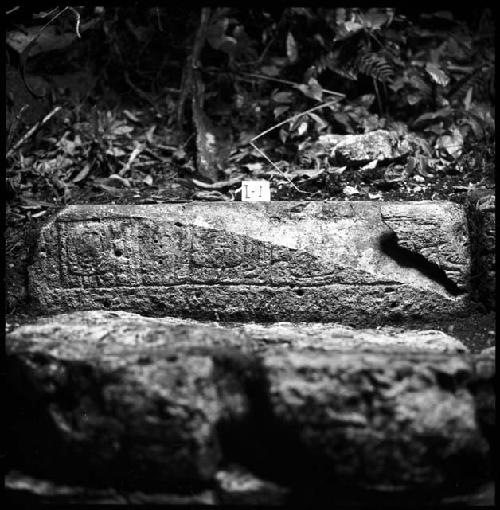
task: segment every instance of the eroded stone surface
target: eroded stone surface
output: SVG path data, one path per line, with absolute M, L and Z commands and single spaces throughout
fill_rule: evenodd
M 409 155 L 411 148 L 411 143 L 408 135 L 401 136 L 397 133 L 384 130 L 377 130 L 363 134 L 357 134 L 341 135 L 329 134 L 320 136 L 318 140 L 318 144 L 329 148 L 333 157 L 341 164 L 361 164 L 368 163 L 375 160 L 393 160 Z
M 30 269 L 30 293 L 37 308 L 45 313 L 92 309 L 125 310 L 154 315 L 169 315 L 226 320 L 301 321 L 337 321 L 367 324 L 395 320 L 440 317 L 467 312 L 470 264 L 466 220 L 461 206 L 445 202 L 390 203 L 360 202 L 194 203 L 145 206 L 70 206 L 42 229 L 34 262 Z M 400 246 L 423 257 L 438 268 L 462 295 L 451 294 L 444 284 L 407 260 L 396 260 L 382 251 L 380 245 L 383 234 L 393 231 L 398 235 Z
M 120 350 L 125 346 L 134 347 L 144 345 L 151 347 L 174 346 L 179 349 L 192 347 L 193 343 L 214 347 L 230 347 L 252 352 L 259 352 L 289 348 L 363 352 L 370 351 L 384 352 L 406 351 L 433 351 L 445 353 L 464 353 L 468 351 L 465 345 L 455 338 L 438 330 L 409 330 L 389 326 L 372 329 L 357 329 L 335 323 L 296 323 L 282 322 L 269 324 L 255 323 L 234 323 L 203 322 L 195 320 L 168 317 L 160 318 L 145 317 L 135 313 L 125 312 L 88 311 L 63 314 L 38 319 L 36 323 L 19 327 L 11 338 L 29 340 L 34 335 L 40 339 L 58 338 L 57 348 L 73 351 L 82 347 L 88 356 L 90 349 L 96 349 L 96 355 L 113 355 L 116 349 Z
M 214 360 L 202 352 L 203 348 L 193 335 L 174 328 L 169 334 L 179 342 L 170 346 L 163 336 L 159 342 L 154 330 L 139 338 L 126 333 L 127 325 L 108 335 L 106 331 L 100 337 L 95 331 L 86 336 L 81 325 L 72 337 L 69 327 L 59 336 L 57 324 L 48 335 L 47 330 L 9 337 L 11 399 L 14 407 L 12 448 L 20 465 L 28 466 L 32 473 L 77 484 L 83 482 L 98 485 L 123 485 L 130 490 L 139 486 L 150 490 L 177 491 L 202 488 L 213 477 L 220 458 L 220 451 L 215 428 L 224 411 L 213 374 Z M 199 350 L 181 353 L 183 344 L 190 342 Z
M 285 325 L 282 331 L 261 325 L 224 327 L 198 324 L 194 321 L 142 318 L 129 313 L 93 312 L 46 318 L 37 326 L 22 326 L 7 336 L 7 380 L 12 411 L 8 432 L 9 458 L 16 469 L 31 475 L 73 485 L 126 487 L 130 490 L 183 493 L 204 491 L 214 483 L 221 466 L 228 461 L 239 463 L 259 478 L 286 487 L 345 486 L 366 490 L 437 490 L 483 481 L 489 474 L 494 425 L 494 356 L 455 354 L 413 348 L 390 353 L 380 347 L 387 338 L 367 352 L 357 352 L 354 339 L 349 350 L 340 340 L 341 349 L 334 350 L 335 336 L 321 329 L 315 334 L 298 330 L 299 346 L 293 346 L 292 325 Z M 271 339 L 288 344 L 287 348 L 261 347 Z M 331 343 L 327 350 L 317 347 L 324 340 Z M 353 333 L 346 327 L 340 334 Z
M 454 485 L 459 479 L 470 482 L 488 471 L 489 444 L 478 424 L 476 412 L 476 400 L 467 385 L 475 370 L 464 358 L 443 356 L 359 354 L 345 353 L 335 356 L 322 356 L 309 352 L 291 353 L 265 357 L 265 369 L 269 379 L 270 406 L 279 423 L 276 434 L 286 439 L 287 445 L 269 445 L 269 462 L 275 459 L 276 470 L 280 470 L 288 480 L 307 478 L 328 485 L 334 483 L 349 486 L 355 479 L 362 489 L 397 490 L 418 486 L 428 489 Z M 290 451 L 293 443 L 298 461 L 280 463 L 284 451 Z M 470 456 L 470 464 L 460 462 L 460 451 Z

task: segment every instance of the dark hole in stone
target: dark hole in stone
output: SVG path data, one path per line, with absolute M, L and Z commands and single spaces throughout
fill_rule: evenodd
M 305 295 L 304 294 L 304 290 L 302 289 L 299 289 L 295 290 L 296 295 L 301 296 Z
M 163 260 L 159 259 L 161 260 L 158 260 L 158 264 L 162 265 L 163 264 Z
M 111 304 L 111 303 L 110 299 L 105 298 L 102 302 L 104 308 L 109 308 Z
M 180 222 L 176 221 L 175 223 L 174 221 L 174 225 L 178 227 L 183 227 L 183 224 Z
M 115 254 L 115 256 L 119 257 L 123 255 L 123 251 L 121 250 L 122 249 L 116 248 L 114 252 Z
M 441 373 L 437 372 L 436 375 L 436 379 L 439 386 L 443 389 L 452 393 L 456 392 L 457 388 L 457 382 L 453 374 Z

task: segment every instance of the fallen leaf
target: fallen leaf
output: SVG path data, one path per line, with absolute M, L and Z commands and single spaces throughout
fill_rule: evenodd
M 121 135 L 126 135 L 131 133 L 134 129 L 132 126 L 122 125 L 113 129 L 113 134 L 116 135 L 120 136 Z
M 435 83 L 441 86 L 445 87 L 449 84 L 450 79 L 440 66 L 436 64 L 431 62 L 427 62 L 425 69 Z
M 219 201 L 228 201 L 229 199 L 227 196 L 215 190 L 211 190 L 211 191 L 206 190 L 204 191 L 199 191 L 193 195 L 193 199 L 196 200 Z
M 246 163 L 245 165 L 250 172 L 255 173 L 261 171 L 263 167 L 263 164 L 260 162 L 256 162 L 254 163 Z
M 292 102 L 292 92 L 277 92 L 271 96 L 272 100 L 277 103 L 281 103 L 288 104 Z
M 307 122 L 303 122 L 299 125 L 298 129 L 298 133 L 301 137 L 307 130 L 308 126 Z
M 41 206 L 37 204 L 35 205 L 21 205 L 20 208 L 24 210 L 36 210 L 41 208 Z
M 271 77 L 275 77 L 279 75 L 280 71 L 278 67 L 274 66 L 264 66 L 260 68 L 261 72 Z
M 140 123 L 140 121 L 137 116 L 128 110 L 124 109 L 123 112 L 124 116 L 128 119 L 133 122 Z M 153 128 L 155 127 L 154 125 Z
M 289 106 L 281 106 L 274 108 L 274 111 L 273 111 L 275 119 L 277 118 L 289 110 Z
M 428 123 L 449 118 L 454 113 L 453 109 L 449 107 L 445 107 L 433 112 L 427 112 L 421 115 L 413 122 L 412 127 L 415 128 L 421 128 L 428 124 Z
M 126 154 L 126 152 L 120 148 L 115 146 L 108 148 L 105 153 L 108 155 L 113 156 L 117 158 Z
M 232 186 L 241 182 L 242 178 L 241 177 L 237 177 L 225 181 L 221 181 L 213 183 L 207 183 L 197 180 L 193 178 L 192 183 L 198 187 L 203 188 L 209 190 L 214 190 L 227 188 Z
M 308 116 L 311 118 L 316 122 L 317 126 L 317 128 L 319 131 L 324 129 L 328 127 L 328 124 L 318 115 L 314 113 L 310 112 L 309 111 Z
M 77 183 L 82 181 L 83 180 L 88 176 L 90 169 L 90 168 L 89 164 L 85 164 L 83 168 L 72 180 L 73 183 Z
M 152 126 L 151 126 L 145 134 L 145 137 L 147 141 L 151 144 L 153 143 L 153 135 L 156 128 L 156 126 L 154 125 Z
M 122 194 L 122 190 L 119 189 L 114 187 L 108 186 L 104 184 L 97 184 L 97 186 L 105 191 L 110 194 L 115 196 L 119 196 Z
M 46 214 L 47 212 L 47 210 L 43 210 L 41 211 L 31 215 L 32 218 L 38 218 Z
M 355 187 L 347 185 L 347 186 L 344 187 L 343 192 L 345 194 L 349 196 L 355 195 L 360 193 L 358 189 Z
M 464 140 L 462 135 L 458 129 L 454 128 L 450 132 L 439 137 L 436 142 L 436 148 L 441 157 L 448 157 L 453 159 L 457 159 L 462 153 Z
M 374 160 L 361 167 L 360 170 L 371 170 L 376 168 L 378 163 L 378 160 Z
M 121 184 L 121 186 L 130 188 L 131 186 L 130 181 L 126 178 L 123 177 L 118 174 L 111 174 L 106 180 L 106 184 L 114 185 L 116 187 L 120 187 Z
M 313 179 L 325 173 L 324 169 L 299 169 L 301 168 L 297 169 L 290 170 L 286 173 L 293 179 L 298 177 L 305 176 L 309 178 L 309 179 Z
M 308 84 L 301 84 L 296 86 L 297 90 L 298 89 L 306 96 L 316 100 L 321 101 L 323 96 L 323 89 L 315 78 L 310 78 Z
M 470 110 L 471 105 L 472 101 L 473 87 L 469 87 L 469 88 L 464 99 L 464 107 L 466 111 Z
M 346 170 L 347 166 L 344 166 L 340 167 L 332 167 L 328 169 L 328 173 L 334 175 L 340 175 Z

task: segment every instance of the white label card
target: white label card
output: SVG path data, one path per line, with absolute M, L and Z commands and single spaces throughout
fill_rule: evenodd
M 271 201 L 271 195 L 269 182 L 264 180 L 260 180 L 258 181 L 242 181 L 241 194 L 241 201 Z

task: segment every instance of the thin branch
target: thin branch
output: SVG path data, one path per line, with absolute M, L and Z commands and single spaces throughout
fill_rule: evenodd
M 338 99 L 336 99 L 322 104 L 314 107 L 303 112 L 301 112 L 275 125 L 259 134 L 251 139 L 250 143 L 255 141 L 259 138 L 267 134 L 275 129 L 284 125 L 291 121 L 293 121 L 307 114 L 325 107 L 338 103 Z
M 375 91 L 378 105 L 379 113 L 381 116 L 383 114 L 382 109 L 382 104 L 378 87 L 376 78 L 374 77 L 372 77 L 374 89 Z
M 142 90 L 132 82 L 129 74 L 128 71 L 124 71 L 123 73 L 126 82 L 133 91 L 141 98 L 145 101 L 152 105 L 155 110 L 157 114 L 160 114 L 156 104 L 147 93 Z
M 71 7 L 66 7 L 56 14 L 44 25 L 41 28 L 35 36 L 30 41 L 21 53 L 20 60 L 20 64 L 21 76 L 24 83 L 27 89 L 34 98 L 40 99 L 44 97 L 44 95 L 39 95 L 31 89 L 30 85 L 27 83 L 25 73 L 26 63 L 30 52 L 35 43 L 38 39 L 42 33 L 51 23 L 68 10 L 72 9 L 76 14 L 76 11 Z M 77 30 L 79 26 L 79 20 L 77 17 Z M 78 31 L 77 34 L 79 36 Z
M 34 133 L 46 123 L 60 110 L 61 110 L 61 106 L 57 106 L 50 112 L 40 121 L 36 122 L 21 138 L 14 146 L 14 147 L 7 152 L 6 157 L 7 158 L 11 157 L 13 153 L 25 143 L 28 139 L 32 137 Z
M 264 157 L 291 185 L 294 188 L 299 192 L 305 194 L 309 194 L 311 193 L 303 190 L 302 190 L 296 186 L 293 182 L 275 163 L 260 149 L 252 142 L 254 141 L 249 141 L 250 145 Z
M 161 22 L 161 16 L 160 18 L 159 8 L 157 7 L 156 6 L 155 11 L 156 15 L 158 24 L 158 28 L 160 32 L 163 32 L 163 26 Z
M 277 78 L 270 77 L 268 76 L 255 73 L 248 73 L 240 73 L 246 76 L 264 80 L 271 81 L 288 85 L 292 86 L 297 88 L 304 84 L 302 84 L 290 81 Z M 345 94 L 337 92 L 322 88 L 322 92 L 339 97 L 340 98 L 346 98 Z
M 75 8 L 71 7 L 66 7 L 74 13 L 76 19 L 75 26 L 75 32 L 78 38 L 81 38 L 80 29 L 81 18 L 80 14 Z
M 295 88 L 300 88 L 303 84 L 298 83 L 287 80 L 272 77 L 255 73 L 240 72 L 239 74 L 242 78 L 235 76 L 235 79 L 245 79 L 242 77 L 254 78 L 289 85 Z M 323 93 L 336 96 L 342 99 L 346 97 L 345 94 L 337 92 L 322 88 Z M 204 68 L 203 71 L 210 74 L 219 74 L 221 71 L 211 68 Z
M 24 104 L 20 109 L 15 118 L 11 123 L 9 130 L 9 132 L 7 138 L 7 146 L 8 148 L 11 144 L 12 140 L 21 120 L 22 116 L 27 109 L 29 108 L 29 104 Z

